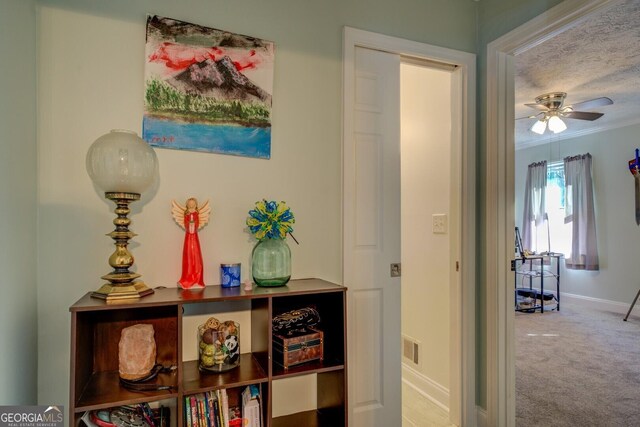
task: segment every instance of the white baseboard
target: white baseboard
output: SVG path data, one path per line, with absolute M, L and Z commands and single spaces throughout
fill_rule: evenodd
M 591 297 L 575 294 L 560 292 L 561 302 L 561 309 L 562 307 L 562 303 L 568 303 L 579 308 L 594 309 L 622 314 L 626 314 L 630 306 L 631 301 L 628 304 L 609 300 Z M 555 295 L 556 294 L 555 289 L 547 289 L 545 286 L 545 292 L 549 291 Z M 638 305 L 638 315 L 640 315 L 640 302 Z M 541 289 L 533 287 L 539 291 Z
M 479 406 L 476 406 L 476 411 L 477 417 L 476 415 L 477 423 L 477 427 L 487 427 L 487 414 L 486 410 Z
M 402 366 L 402 381 L 406 384 L 411 387 L 423 396 L 447 412 L 449 412 L 449 390 L 411 367 L 403 363 Z
M 561 302 L 568 302 L 574 306 L 578 306 L 582 308 L 597 309 L 605 311 L 610 311 L 615 313 L 624 314 L 628 311 L 631 301 L 629 304 L 608 300 L 584 296 L 580 295 L 561 292 Z

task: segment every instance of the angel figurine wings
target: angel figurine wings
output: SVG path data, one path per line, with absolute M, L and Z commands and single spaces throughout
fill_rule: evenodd
M 186 206 L 182 206 L 174 200 L 172 202 L 172 215 L 176 223 L 185 230 L 185 236 L 183 248 L 182 267 L 182 274 L 178 284 L 184 289 L 189 289 L 195 285 L 204 287 L 203 272 L 203 262 L 200 244 L 198 236 L 198 231 L 208 223 L 211 213 L 211 209 L 208 199 L 200 208 L 196 198 L 191 197 L 185 202 Z

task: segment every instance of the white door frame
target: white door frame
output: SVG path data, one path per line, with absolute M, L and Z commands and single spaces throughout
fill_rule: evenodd
M 459 354 L 459 359 L 451 360 L 450 415 L 452 422 L 464 426 L 474 426 L 476 422 L 475 381 L 476 377 L 475 364 L 475 218 L 475 182 L 476 84 L 476 58 L 474 54 L 430 45 L 351 28 L 344 27 L 343 43 L 343 151 L 345 146 L 345 141 L 353 135 L 354 124 L 351 116 L 354 87 L 354 61 L 356 46 L 417 58 L 455 65 L 458 67 L 452 74 L 453 81 L 461 82 L 462 116 L 459 121 L 462 125 L 460 136 L 461 142 L 460 159 L 461 163 L 460 192 L 460 261 L 461 273 L 459 289 L 452 293 L 451 301 L 452 307 L 451 353 L 454 358 Z M 348 260 L 344 255 L 348 249 L 344 247 L 343 258 L 343 285 L 350 286 L 344 280 L 349 269 Z M 350 403 L 348 412 L 352 415 L 352 408 Z M 344 222 L 344 202 L 343 204 L 343 224 Z
M 621 0 L 567 0 L 492 42 L 487 45 L 487 124 L 486 142 L 487 148 L 486 173 L 486 211 L 485 234 L 486 242 L 485 267 L 487 330 L 487 426 L 505 427 L 515 425 L 515 347 L 513 297 L 513 274 L 510 270 L 510 260 L 513 255 L 515 217 L 514 208 L 514 60 L 515 56 L 553 37 L 580 22 L 592 13 L 613 5 Z

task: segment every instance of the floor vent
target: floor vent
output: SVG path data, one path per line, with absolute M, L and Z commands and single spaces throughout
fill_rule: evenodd
M 419 353 L 420 344 L 419 342 L 407 336 L 403 336 L 403 357 L 415 365 L 419 365 L 419 357 L 420 351 Z

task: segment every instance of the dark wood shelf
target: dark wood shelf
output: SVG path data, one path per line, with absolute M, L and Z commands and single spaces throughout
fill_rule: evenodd
M 207 286 L 203 288 L 192 290 L 184 290 L 180 288 L 156 288 L 154 293 L 137 300 L 125 300 L 108 303 L 104 300 L 93 298 L 89 292 L 69 308 L 71 312 L 106 310 L 115 310 L 141 306 L 148 307 L 195 303 L 254 299 L 275 296 L 286 296 L 303 294 L 333 292 L 347 289 L 343 287 L 320 279 L 297 279 L 289 282 L 286 286 L 269 288 L 254 286 L 251 291 L 244 291 L 243 287 L 225 288 L 218 286 Z
M 128 404 L 156 401 L 170 398 L 174 398 L 178 396 L 178 386 L 177 375 L 175 372 L 168 374 L 158 374 L 157 378 L 148 382 L 165 386 L 171 386 L 172 390 L 144 391 L 144 392 L 128 390 L 120 384 L 119 375 L 118 371 L 106 371 L 104 372 L 97 372 L 92 375 L 75 405 L 75 412 L 78 413 L 91 410 L 101 409 Z
M 274 363 L 272 374 L 273 380 L 277 379 L 303 375 L 343 370 L 344 369 L 344 365 L 342 361 L 335 360 L 331 361 L 323 360 L 325 361 L 315 361 L 291 367 L 287 369 L 279 365 Z
M 271 427 L 331 427 L 345 425 L 345 416 L 343 408 L 332 408 L 330 409 L 316 410 L 306 411 L 289 415 L 274 418 L 271 423 Z
M 268 376 L 256 360 L 251 353 L 241 354 L 239 366 L 229 371 L 220 373 L 210 372 L 201 372 L 198 367 L 198 360 L 188 361 L 183 363 L 183 394 L 188 395 L 217 389 L 230 388 L 268 382 Z
M 273 288 L 254 287 L 246 292 L 242 287 L 226 288 L 211 286 L 196 290 L 184 290 L 177 288 L 159 288 L 151 295 L 135 300 L 111 303 L 85 295 L 71 307 L 71 353 L 70 426 L 80 426 L 83 412 L 126 405 L 174 399 L 176 427 L 186 427 L 184 419 L 185 396 L 226 388 L 232 401 L 236 402 L 247 385 L 258 385 L 262 398 L 262 415 L 265 427 L 347 427 L 346 306 L 346 288 L 320 279 L 291 280 L 286 286 Z M 238 367 L 223 373 L 200 372 L 197 360 L 182 361 L 185 327 L 184 320 L 191 315 L 214 314 L 234 309 L 241 311 L 250 310 L 250 331 L 251 353 L 242 354 Z M 324 333 L 324 362 L 311 362 L 286 369 L 272 362 L 272 316 L 303 307 L 315 307 L 320 314 L 321 320 L 318 326 Z M 161 374 L 149 383 L 171 386 L 169 390 L 145 391 L 131 391 L 120 385 L 118 369 L 118 350 L 122 329 L 139 323 L 150 324 L 154 327 L 156 346 L 156 361 L 164 365 L 177 365 L 177 369 L 169 374 Z M 273 382 L 280 379 L 317 373 L 317 409 L 270 419 L 273 409 Z M 297 396 L 287 396 L 294 401 Z

